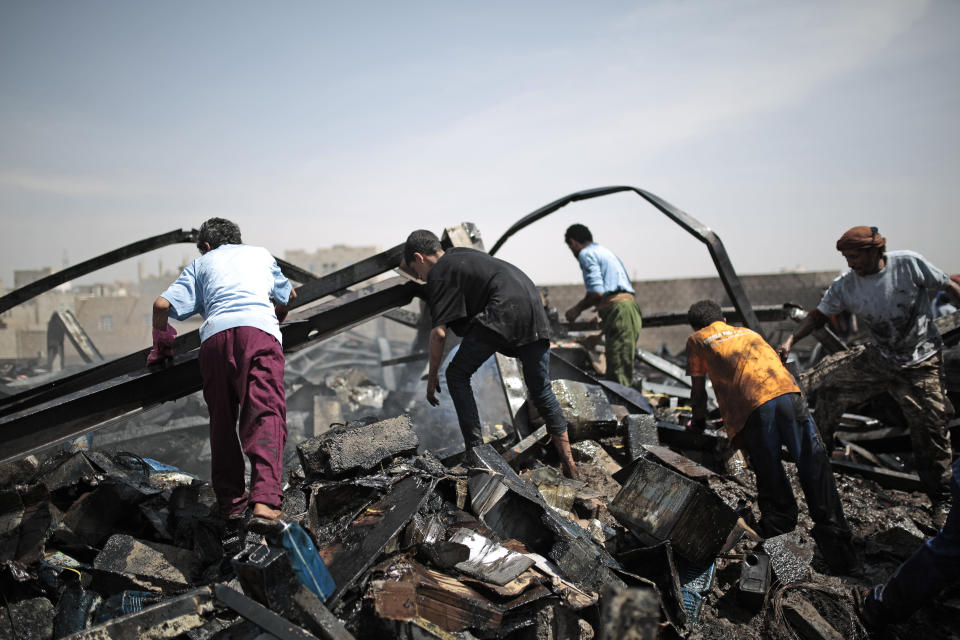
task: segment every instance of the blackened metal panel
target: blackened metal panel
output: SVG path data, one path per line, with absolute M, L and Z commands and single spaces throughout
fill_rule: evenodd
M 0 298 L 0 313 L 67 282 L 120 261 L 169 245 L 179 243 L 196 243 L 198 230 L 180 229 L 148 238 L 127 245 L 59 271 L 13 291 Z
M 554 201 L 520 219 L 499 238 L 490 251 L 490 255 L 494 255 L 509 237 L 529 225 L 572 202 L 624 192 L 633 192 L 643 198 L 707 246 L 727 294 L 742 317 L 745 325 L 763 336 L 763 332 L 739 278 L 720 239 L 711 229 L 688 214 L 650 192 L 630 186 L 611 186 L 580 191 Z
M 90 385 L 82 385 L 68 394 L 61 393 L 26 406 L 17 406 L 16 411 L 0 416 L 0 464 L 102 427 L 119 418 L 130 416 L 165 401 L 193 393 L 202 387 L 198 360 L 199 350 L 195 349 L 187 353 L 176 355 L 172 364 L 159 370 L 147 369 L 145 365 L 146 351 L 142 352 L 138 362 L 130 361 L 130 370 Z M 311 310 L 307 316 L 282 327 L 285 351 L 289 352 L 350 328 L 389 309 L 410 303 L 419 286 L 402 278 L 394 278 L 331 301 Z
M 120 375 L 130 373 L 142 368 L 150 349 L 148 348 L 72 375 L 5 397 L 0 397 L 0 417 L 78 390 L 90 387 Z M 297 297 L 290 306 L 292 309 L 335 293 L 346 294 L 345 288 L 381 274 L 398 266 L 402 253 L 402 244 L 386 251 L 307 283 L 297 289 Z M 200 344 L 199 332 L 195 330 L 178 337 L 174 345 L 174 353 L 182 353 L 198 348 Z M 287 275 L 297 280 L 295 275 Z

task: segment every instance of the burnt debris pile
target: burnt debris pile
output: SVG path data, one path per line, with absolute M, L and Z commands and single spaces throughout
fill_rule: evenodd
M 720 429 L 697 433 L 682 428 L 684 405 L 666 395 L 641 396 L 590 382 L 565 379 L 553 383 L 570 424 L 581 480 L 562 477 L 534 415 L 528 436 L 490 442 L 442 461 L 422 447 L 410 416 L 360 419 L 338 424 L 296 445 L 297 460 L 287 468 L 281 524 L 245 527 L 232 540 L 208 483 L 159 461 L 124 452 L 69 447 L 41 460 L 28 457 L 0 469 L 0 576 L 6 601 L 0 612 L 0 638 L 519 638 L 796 637 L 865 637 L 848 598 L 850 584 L 881 579 L 931 531 L 933 519 L 916 495 L 855 476 L 839 475 L 839 484 L 866 563 L 862 576 L 831 576 L 808 532 L 806 515 L 795 532 L 762 541 L 753 536 L 756 496 L 752 478 Z M 947 593 L 939 613 L 927 613 L 918 624 L 940 629 L 937 615 L 956 614 L 956 596 Z

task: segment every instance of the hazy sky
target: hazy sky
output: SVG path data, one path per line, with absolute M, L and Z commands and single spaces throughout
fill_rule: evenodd
M 957 245 L 960 198 L 960 3 L 953 1 L 778 2 L 730 1 L 467 3 L 181 2 L 0 0 L 0 278 L 10 287 L 13 270 L 74 263 L 141 238 L 222 216 L 238 221 L 247 242 L 281 252 L 341 244 L 393 246 L 411 230 L 474 221 L 489 246 L 518 218 L 556 198 L 586 188 L 625 183 L 652 191 L 716 230 L 740 273 L 843 268 L 833 242 L 849 225 L 874 223 L 889 238 L 888 248 L 912 248 L 950 272 L 960 271 Z M 500 253 L 542 283 L 579 281 L 577 264 L 561 241 L 566 225 L 582 221 L 642 279 L 715 274 L 705 247 L 633 194 L 572 204 L 511 239 Z M 184 245 L 146 258 L 151 271 L 195 255 Z

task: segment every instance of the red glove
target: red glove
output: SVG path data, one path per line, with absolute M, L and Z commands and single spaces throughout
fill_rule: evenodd
M 166 329 L 162 331 L 153 328 L 153 348 L 148 354 L 146 363 L 149 366 L 173 357 L 173 346 L 177 333 L 173 326 L 168 324 Z

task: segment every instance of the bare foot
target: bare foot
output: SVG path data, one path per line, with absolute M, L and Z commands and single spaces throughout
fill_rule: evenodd
M 255 503 L 253 509 L 252 515 L 255 517 L 259 517 L 270 520 L 277 520 L 282 514 L 281 510 L 273 508 L 263 503 Z

